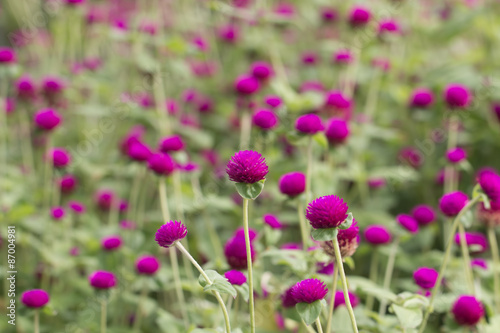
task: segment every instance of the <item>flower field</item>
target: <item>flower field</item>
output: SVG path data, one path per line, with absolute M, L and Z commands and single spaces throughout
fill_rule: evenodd
M 497 46 L 500 42 L 500 1 L 484 0 L 265 1 L 261 0 L 3 0 L 0 4 L 0 295 L 1 333 L 275 333 L 395 333 L 500 333 L 500 261 L 498 245 L 500 219 L 500 63 Z

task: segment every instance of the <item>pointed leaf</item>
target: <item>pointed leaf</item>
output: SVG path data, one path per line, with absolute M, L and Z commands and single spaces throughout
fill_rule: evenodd
M 241 197 L 245 199 L 252 200 L 254 200 L 259 196 L 263 189 L 265 180 L 263 180 L 252 184 L 244 183 L 235 183 L 236 188 Z
M 422 310 L 418 308 L 406 308 L 393 304 L 392 308 L 398 319 L 400 323 L 403 328 L 415 328 L 419 326 L 422 321 L 423 317 Z
M 347 229 L 352 225 L 353 221 L 353 217 L 352 213 L 349 213 L 347 218 L 346 219 L 338 228 L 343 230 Z
M 296 309 L 300 316 L 307 325 L 311 325 L 319 316 L 321 312 L 322 307 L 322 303 L 319 300 L 312 303 L 300 303 L 296 304 Z
M 311 233 L 312 236 L 314 240 L 319 241 L 328 241 L 333 240 L 336 236 L 337 238 L 338 230 L 337 228 L 330 228 L 326 229 L 314 229 Z

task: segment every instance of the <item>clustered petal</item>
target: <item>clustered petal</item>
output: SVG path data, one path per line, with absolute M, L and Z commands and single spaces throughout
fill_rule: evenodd
M 227 165 L 226 172 L 228 175 L 230 180 L 235 182 L 252 184 L 264 180 L 268 172 L 268 167 L 264 158 L 261 154 L 255 151 L 244 150 L 238 152 L 234 155 L 231 158 Z
M 327 287 L 321 280 L 317 279 L 307 279 L 299 282 L 292 288 L 291 293 L 294 299 L 298 303 L 312 303 L 325 297 L 328 291 Z
M 186 237 L 188 231 L 186 227 L 179 221 L 171 221 L 161 226 L 157 231 L 155 237 L 155 241 L 162 247 L 168 248 L 172 246 L 175 242 L 181 240 Z
M 334 195 L 329 195 L 320 197 L 312 201 L 308 206 L 306 210 L 306 217 L 309 221 L 312 227 L 316 229 L 331 228 L 335 228 L 344 222 L 347 217 L 348 206 L 342 199 Z

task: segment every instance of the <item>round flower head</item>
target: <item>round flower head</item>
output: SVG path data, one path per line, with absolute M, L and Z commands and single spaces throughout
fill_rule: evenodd
M 399 151 L 398 159 L 405 164 L 406 164 L 416 169 L 417 169 L 422 166 L 423 160 L 423 158 L 421 154 L 416 148 L 412 147 L 404 147 L 406 148 L 402 148 L 400 152 Z
M 22 75 L 15 83 L 16 93 L 18 98 L 22 100 L 33 100 L 36 96 L 36 92 L 35 83 L 34 83 L 32 78 L 26 75 Z
M 334 263 L 332 262 L 318 262 L 316 265 L 316 271 L 318 274 L 331 275 L 334 273 Z
M 251 66 L 250 73 L 251 71 L 252 76 L 261 81 L 263 81 L 267 80 L 273 76 L 274 74 L 273 70 L 271 65 L 265 62 L 261 61 L 254 62 Z
M 235 89 L 239 94 L 244 95 L 251 95 L 255 93 L 259 90 L 260 86 L 259 82 L 255 77 L 244 74 L 244 75 L 239 76 L 236 80 L 234 84 Z
M 370 178 L 367 182 L 369 187 L 375 189 L 381 188 L 385 186 L 386 184 L 386 180 L 383 178 L 379 178 L 375 177 L 374 178 Z
M 351 107 L 351 102 L 348 98 L 344 96 L 342 92 L 338 90 L 333 90 L 328 92 L 325 98 L 325 106 L 330 108 L 343 109 L 347 109 Z
M 324 128 L 321 118 L 318 115 L 314 114 L 308 114 L 300 116 L 296 121 L 295 124 L 295 129 L 300 132 L 304 134 L 312 135 L 323 130 Z
M 464 108 L 468 106 L 470 102 L 471 98 L 470 93 L 467 87 L 463 85 L 459 84 L 451 84 L 446 87 L 444 94 L 445 101 L 449 107 L 453 109 L 460 108 Z
M 281 296 L 282 304 L 283 308 L 290 308 L 295 307 L 295 306 L 297 303 L 292 293 L 294 286 L 293 286 L 285 290 L 285 291 Z
M 109 210 L 114 200 L 115 196 L 114 192 L 110 190 L 99 190 L 96 194 L 95 199 L 98 207 L 103 210 Z
M 148 168 L 160 176 L 162 175 L 167 176 L 171 174 L 175 170 L 175 165 L 173 160 L 168 154 L 160 153 L 154 153 L 149 157 L 148 162 Z
M 147 255 L 146 256 L 142 256 L 138 258 L 135 264 L 136 264 L 136 269 L 139 274 L 150 275 L 151 275 L 155 274 L 158 270 L 160 266 L 160 262 L 159 261 L 156 257 Z
M 254 125 L 262 129 L 263 130 L 268 130 L 274 128 L 278 123 L 278 117 L 272 111 L 264 109 L 257 111 L 253 114 L 253 116 L 252 120 Z
M 490 171 L 483 171 L 485 172 L 480 172 L 477 178 L 477 181 L 481 187 L 484 193 L 488 196 L 490 200 L 496 201 L 500 201 L 500 176 L 494 172 Z
M 491 109 L 493 114 L 499 122 L 500 120 L 500 103 L 496 102 L 493 105 L 492 103 Z
M 305 191 L 306 183 L 306 178 L 304 173 L 300 172 L 291 172 L 281 176 L 279 180 L 279 186 L 280 192 L 291 197 L 294 197 L 301 194 Z
M 465 150 L 461 148 L 457 147 L 456 148 L 452 148 L 448 150 L 447 149 L 446 156 L 447 160 L 451 163 L 459 163 L 467 158 L 467 154 Z
M 301 85 L 299 91 L 302 93 L 310 91 L 323 92 L 324 92 L 325 89 L 323 84 L 321 82 L 317 81 L 304 81 Z
M 224 249 L 224 253 L 226 257 L 227 262 L 232 269 L 241 270 L 247 268 L 247 258 L 245 242 L 245 238 L 242 236 L 236 236 L 229 239 L 226 243 Z M 251 259 L 253 263 L 257 257 L 251 241 Z
M 102 248 L 106 251 L 111 251 L 116 250 L 120 248 L 122 244 L 122 240 L 120 236 L 114 235 L 113 236 L 109 236 L 105 237 L 101 240 L 101 244 Z
M 277 108 L 281 106 L 282 105 L 282 101 L 280 97 L 278 96 L 272 95 L 268 95 L 270 96 L 266 96 L 265 100 L 264 100 L 266 104 L 272 108 Z
M 293 287 L 291 293 L 293 297 L 297 303 L 309 303 L 309 304 L 324 298 L 328 292 L 326 285 L 321 280 L 317 279 L 307 279 L 299 282 Z
M 34 114 L 34 121 L 37 127 L 40 129 L 48 131 L 52 130 L 58 126 L 61 122 L 61 117 L 55 110 L 51 109 L 43 109 Z
M 418 232 L 419 226 L 418 222 L 411 216 L 406 214 L 401 214 L 396 217 L 396 220 L 399 224 L 400 225 L 411 233 L 414 234 Z
M 53 97 L 56 96 L 62 92 L 65 87 L 64 83 L 63 82 L 60 78 L 56 77 L 48 76 L 43 79 L 42 84 L 42 90 L 45 96 L 49 97 Z
M 89 282 L 92 287 L 98 289 L 109 289 L 116 286 L 117 282 L 117 280 L 115 276 L 112 272 L 104 271 L 94 271 L 89 277 Z
M 357 6 L 353 8 L 352 8 L 349 15 L 349 23 L 354 27 L 360 27 L 364 26 L 368 23 L 371 18 L 371 12 L 366 8 L 361 6 Z
M 382 245 L 386 244 L 390 242 L 392 237 L 390 232 L 389 231 L 385 226 L 381 225 L 371 225 L 366 228 L 364 232 L 364 237 L 369 244 L 377 246 L 378 245 Z
M 309 52 L 304 52 L 301 56 L 301 63 L 307 66 L 311 66 L 316 65 L 319 61 L 318 56 L 315 52 L 311 52 L 307 51 Z
M 410 106 L 416 108 L 426 108 L 432 105 L 434 101 L 434 97 L 432 91 L 426 88 L 418 88 L 414 90 L 410 99 Z
M 379 34 L 383 34 L 387 33 L 391 34 L 398 33 L 400 30 L 399 24 L 394 20 L 390 19 L 386 19 L 379 22 L 379 24 L 378 28 Z
M 63 207 L 57 206 L 52 208 L 51 209 L 51 215 L 54 220 L 58 221 L 64 218 L 65 214 L 65 211 Z
M 283 227 L 282 223 L 281 223 L 275 215 L 269 214 L 267 214 L 263 216 L 264 223 L 271 227 L 273 229 L 282 229 Z
M 480 301 L 473 296 L 465 295 L 461 295 L 455 302 L 452 307 L 451 311 L 455 320 L 459 325 L 466 326 L 472 326 L 476 325 L 485 314 L 484 307 Z
M 66 3 L 69 5 L 80 5 L 86 2 L 84 1 L 86 0 L 66 0 Z
M 334 309 L 335 309 L 339 306 L 345 306 L 345 299 L 344 295 L 342 291 L 338 290 L 335 294 L 334 305 Z M 358 304 L 359 306 L 359 299 L 355 294 L 350 291 L 348 291 L 348 296 L 352 307 L 355 308 Z
M 243 227 L 239 227 L 238 230 L 237 228 L 233 234 L 233 237 L 239 237 L 244 238 L 245 234 L 244 229 Z M 255 229 L 249 228 L 249 238 L 251 242 L 257 237 L 258 233 Z
M 233 44 L 237 42 L 240 36 L 240 33 L 238 27 L 234 25 L 231 24 L 220 27 L 218 30 L 218 35 L 224 42 L 228 43 Z
M 239 183 L 245 183 L 252 184 L 264 180 L 268 172 L 268 167 L 264 158 L 261 154 L 255 151 L 245 150 L 237 152 L 233 155 L 227 165 L 226 170 L 230 180 Z
M 15 52 L 13 49 L 6 47 L 0 47 L 0 65 L 5 64 L 11 64 L 16 62 L 17 61 L 17 57 Z
M 50 154 L 49 156 L 52 161 L 54 167 L 57 168 L 63 168 L 70 164 L 71 160 L 71 156 L 69 154 L 65 149 L 56 147 L 57 148 L 50 149 L 52 150 L 48 153 Z
M 417 221 L 420 226 L 424 226 L 430 224 L 435 221 L 436 217 L 436 214 L 433 208 L 427 205 L 419 205 L 415 207 L 414 207 L 411 214 L 412 214 L 413 218 Z
M 68 202 L 68 204 L 69 208 L 76 214 L 82 214 L 85 212 L 86 208 L 83 204 L 77 201 L 72 201 Z
M 436 284 L 439 273 L 434 269 L 426 267 L 422 267 L 413 272 L 413 278 L 415 282 L 420 288 L 425 289 L 430 289 L 434 288 L 435 284 Z
M 128 155 L 131 159 L 139 162 L 143 162 L 148 160 L 152 153 L 149 147 L 143 143 L 139 141 L 136 141 L 131 144 L 128 151 Z
M 8 114 L 10 114 L 15 111 L 16 107 L 16 101 L 12 98 L 9 97 L 5 99 L 5 105 L 4 103 L 5 111 Z
M 173 136 L 166 137 L 161 139 L 159 145 L 159 150 L 164 153 L 168 153 L 174 151 L 179 151 L 184 149 L 185 145 L 181 137 L 177 135 L 173 135 Z
M 59 186 L 62 193 L 67 194 L 73 192 L 77 185 L 77 180 L 75 176 L 71 174 L 67 174 L 67 175 L 62 176 L 58 181 Z
M 334 8 L 328 7 L 323 7 L 320 12 L 323 22 L 327 23 L 336 21 L 338 17 L 338 13 L 337 12 Z
M 332 118 L 329 122 L 326 129 L 325 134 L 329 142 L 333 144 L 340 144 L 344 142 L 348 138 L 350 131 L 347 123 L 344 119 Z
M 358 247 L 359 243 L 359 228 L 357 225 L 357 221 L 354 219 L 350 227 L 346 229 L 339 229 L 337 237 L 342 258 L 349 257 L 353 255 Z M 321 244 L 322 247 L 326 254 L 327 254 L 333 258 L 335 258 L 334 246 L 332 241 L 326 241 Z
M 181 222 L 177 221 L 171 221 L 161 226 L 157 231 L 155 237 L 155 241 L 162 247 L 168 248 L 172 246 L 176 242 L 186 237 L 187 233 L 187 229 Z
M 479 254 L 484 252 L 489 248 L 487 237 L 481 233 L 477 232 L 465 232 L 465 240 L 471 254 Z M 459 245 L 461 244 L 460 233 L 456 233 L 455 238 L 455 244 Z
M 483 270 L 487 270 L 488 269 L 488 265 L 485 259 L 481 258 L 476 258 L 471 260 L 471 267 L 474 267 L 479 268 Z
M 229 270 L 231 271 L 227 271 L 224 275 L 225 277 L 231 284 L 240 286 L 247 282 L 247 278 L 246 277 L 242 272 L 235 270 Z
M 129 230 L 133 230 L 136 229 L 136 223 L 132 221 L 127 220 L 124 220 L 120 221 L 119 225 L 121 229 Z
M 439 202 L 439 207 L 441 211 L 445 216 L 452 217 L 456 216 L 468 202 L 468 198 L 465 193 L 458 191 L 448 193 L 443 195 Z
M 31 290 L 28 290 L 22 293 L 21 296 L 21 301 L 26 307 L 33 308 L 40 308 L 44 306 L 48 303 L 50 299 L 49 295 L 45 290 L 39 289 L 35 289 Z
M 344 222 L 347 217 L 348 206 L 342 199 L 334 195 L 326 195 L 318 198 L 309 203 L 306 212 L 306 217 L 314 229 L 335 228 Z
M 338 64 L 342 64 L 346 65 L 352 62 L 354 58 L 352 54 L 349 50 L 340 50 L 336 52 L 335 52 L 333 56 L 333 61 Z

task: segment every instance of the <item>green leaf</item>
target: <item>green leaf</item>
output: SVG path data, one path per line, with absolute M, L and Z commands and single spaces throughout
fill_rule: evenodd
M 236 285 L 233 286 L 237 291 L 243 298 L 245 302 L 248 302 L 249 298 L 249 288 L 248 284 L 244 283 L 246 284 L 240 285 L 242 286 Z
M 201 274 L 198 280 L 200 285 L 202 286 L 205 292 L 216 291 L 220 293 L 230 294 L 232 296 L 236 298 L 237 294 L 236 290 L 226 278 L 222 276 L 214 270 L 206 270 L 205 272 L 208 277 L 212 283 L 208 284 L 205 278 Z
M 319 300 L 312 303 L 300 303 L 296 304 L 296 309 L 300 316 L 307 325 L 311 325 L 319 316 L 321 312 L 322 307 L 322 303 Z
M 328 147 L 328 142 L 326 137 L 324 133 L 323 132 L 319 132 L 312 136 L 312 137 L 322 148 L 327 149 Z
M 472 225 L 474 221 L 474 217 L 472 211 L 470 210 L 461 216 L 460 222 L 464 225 L 465 228 L 470 228 Z
M 241 197 L 245 199 L 252 200 L 254 200 L 259 196 L 263 189 L 265 180 L 261 180 L 261 181 L 251 184 L 245 183 L 235 183 L 236 188 Z
M 406 308 L 393 304 L 392 308 L 398 319 L 400 323 L 403 328 L 416 328 L 422 322 L 423 318 L 422 310 L 418 308 Z
M 353 257 L 346 257 L 342 258 L 345 264 L 352 270 L 356 269 L 355 268 L 355 263 L 353 259 L 351 258 Z
M 343 230 L 347 229 L 352 225 L 353 221 L 353 217 L 352 213 L 349 213 L 347 218 L 346 219 L 338 228 Z
M 319 241 L 328 241 L 332 240 L 337 237 L 338 232 L 338 228 L 329 228 L 327 229 L 314 229 L 311 233 L 312 236 L 314 240 Z

